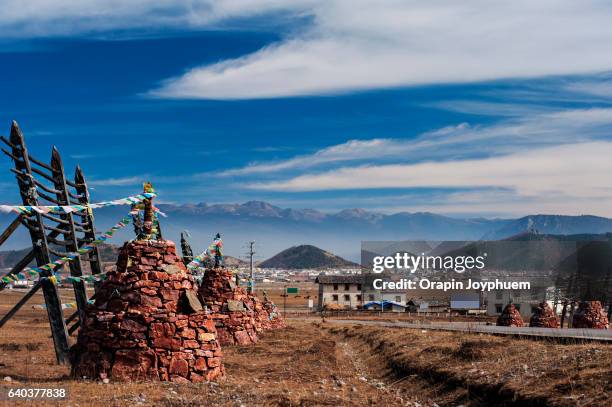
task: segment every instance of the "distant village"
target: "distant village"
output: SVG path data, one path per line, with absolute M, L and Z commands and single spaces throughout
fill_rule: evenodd
M 529 318 L 538 305 L 545 300 L 559 315 L 562 311 L 563 302 L 559 292 L 550 276 L 528 271 L 488 270 L 486 277 L 475 276 L 484 281 L 501 278 L 519 281 L 527 279 L 531 282 L 530 290 L 497 290 L 485 291 L 460 289 L 443 291 L 435 289 L 374 289 L 372 282 L 372 275 L 367 273 L 363 274 L 361 266 L 340 258 L 313 246 L 305 245 L 290 248 L 265 261 L 253 265 L 252 274 L 249 262 L 227 255 L 228 266 L 237 271 L 241 285 L 248 286 L 251 274 L 255 287 L 266 287 L 280 292 L 287 287 L 301 284 L 311 287 L 314 294 L 308 301 L 310 312 L 333 311 L 376 311 L 380 312 L 411 313 L 422 315 L 472 315 L 497 316 L 501 314 L 507 304 L 512 303 L 524 318 Z M 408 274 L 409 279 L 427 278 L 433 281 L 444 281 L 449 279 L 448 275 L 429 269 L 419 270 L 418 275 Z M 9 288 L 26 288 L 32 285 L 33 281 L 25 280 L 12 282 Z M 407 276 L 395 271 L 385 277 L 391 280 L 399 280 Z M 457 279 L 468 279 L 470 274 L 457 275 Z M 334 267 L 321 267 L 322 264 L 334 264 Z M 69 287 L 69 283 L 59 282 Z M 293 263 L 287 263 L 289 257 Z M 68 276 L 69 270 L 63 270 Z M 314 267 L 304 267 L 310 264 Z

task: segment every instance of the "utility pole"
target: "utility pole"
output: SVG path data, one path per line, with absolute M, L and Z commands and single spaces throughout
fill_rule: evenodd
M 250 262 L 249 267 L 250 265 L 249 283 L 247 291 L 250 294 L 252 294 L 254 290 L 253 259 L 255 252 L 253 248 L 255 242 L 250 240 L 249 245 L 249 256 Z

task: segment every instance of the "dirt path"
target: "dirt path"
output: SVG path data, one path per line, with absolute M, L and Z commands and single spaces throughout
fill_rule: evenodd
M 225 380 L 215 383 L 178 385 L 170 383 L 107 383 L 76 381 L 68 378 L 68 367 L 56 366 L 46 321 L 31 310 L 10 323 L 0 341 L 0 388 L 37 387 L 60 387 L 68 389 L 68 400 L 47 404 L 51 405 L 86 406 L 139 406 L 144 405 L 167 406 L 393 406 L 411 405 L 400 396 L 366 374 L 359 361 L 359 356 L 347 344 L 310 322 L 292 321 L 287 329 L 263 333 L 259 343 L 249 347 L 228 347 L 224 349 Z M 0 401 L 0 405 L 16 405 L 5 402 Z M 10 377 L 11 381 L 3 381 L 4 377 Z
M 365 361 L 365 368 L 372 377 L 381 378 L 388 392 L 393 392 L 404 401 L 424 406 L 432 405 L 449 406 L 463 405 L 476 406 L 513 406 L 517 405 L 540 406 L 598 406 L 609 405 L 610 383 L 609 378 L 612 374 L 612 348 L 609 344 L 593 343 L 560 344 L 553 341 L 538 341 L 478 334 L 378 327 L 361 325 L 343 326 L 325 323 L 322 328 L 336 337 L 338 341 L 355 353 L 357 364 Z
M 488 405 L 497 396 L 506 406 L 527 400 L 532 404 L 600 406 L 612 389 L 605 379 L 612 374 L 612 347 L 605 344 L 568 344 L 453 332 L 390 328 L 379 326 L 343 326 L 312 321 L 289 320 L 289 327 L 283 330 L 266 332 L 255 346 L 224 348 L 224 360 L 227 378 L 219 383 L 178 385 L 170 383 L 104 383 L 70 380 L 68 367 L 56 365 L 45 311 L 24 307 L 0 332 L 0 388 L 35 387 L 63 387 L 70 393 L 66 401 L 49 405 L 74 406 L 323 406 L 425 406 Z M 0 297 L 0 310 L 6 311 L 9 302 Z M 41 298 L 33 298 L 33 303 L 43 302 Z

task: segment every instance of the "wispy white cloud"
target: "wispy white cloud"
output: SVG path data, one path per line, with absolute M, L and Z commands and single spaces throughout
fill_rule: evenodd
M 0 37 L 30 37 L 56 35 L 108 35 L 142 29 L 161 33 L 164 29 L 189 30 L 225 26 L 232 29 L 232 21 L 261 16 L 272 18 L 279 13 L 296 17 L 296 24 L 309 24 L 293 31 L 281 41 L 249 55 L 193 69 L 178 77 L 169 79 L 149 94 L 157 97 L 174 98 L 211 98 L 215 99 L 258 98 L 335 93 L 366 89 L 438 83 L 456 83 L 553 75 L 586 74 L 612 70 L 612 56 L 607 46 L 612 41 L 612 4 L 595 0 L 586 0 L 578 3 L 570 0 L 520 0 L 492 5 L 486 0 L 463 2 L 447 0 L 425 2 L 414 0 L 375 2 L 364 0 L 107 0 L 4 0 L 0 17 Z
M 402 141 L 387 139 L 373 139 L 371 140 L 350 140 L 345 143 L 325 148 L 318 151 L 313 154 L 301 156 L 273 163 L 254 163 L 243 168 L 233 169 L 223 171 L 218 175 L 225 176 L 248 175 L 252 174 L 276 172 L 289 169 L 313 167 L 322 164 L 341 161 L 370 158 L 375 154 L 382 155 L 395 154 L 397 149 L 401 147 Z
M 436 193 L 405 197 L 401 194 L 397 197 L 390 197 L 383 201 L 379 198 L 370 208 L 388 213 L 406 212 L 431 212 L 453 216 L 486 217 L 518 217 L 533 214 L 581 215 L 586 214 L 610 217 L 612 213 L 610 206 L 610 199 L 600 199 L 594 200 L 590 197 L 582 196 L 569 199 L 564 196 L 550 195 L 534 197 L 519 196 L 514 191 L 494 189 L 495 190 L 485 190 Z M 358 206 L 360 200 L 354 200 Z
M 557 110 L 553 107 L 539 104 L 511 103 L 505 103 L 485 101 L 469 100 L 446 100 L 424 104 L 425 107 L 430 107 L 462 113 L 477 115 L 483 115 L 499 117 L 518 117 L 531 116 L 537 113 L 542 113 L 551 112 Z
M 305 2 L 298 0 L 287 2 L 276 0 L 92 0 L 30 0 L 26 2 L 18 0 L 3 0 L 0 18 L 0 35 L 4 37 L 34 37 L 54 35 L 84 35 L 115 30 L 126 30 L 143 29 L 152 30 L 169 28 L 187 30 L 213 26 L 227 19 L 250 17 L 272 12 L 285 11 L 289 12 L 301 7 Z
M 146 176 L 130 176 L 128 177 L 115 178 L 99 179 L 95 179 L 88 182 L 88 184 L 95 186 L 129 186 L 142 185 L 143 181 L 147 180 L 150 177 Z
M 219 173 L 223 176 L 247 176 L 257 174 L 271 174 L 283 171 L 314 168 L 319 166 L 358 161 L 379 162 L 387 160 L 404 161 L 419 161 L 435 159 L 446 160 L 455 160 L 462 157 L 470 157 L 476 154 L 483 156 L 505 154 L 526 149 L 595 140 L 610 136 L 609 128 L 612 124 L 612 109 L 578 109 L 536 114 L 504 121 L 490 126 L 471 126 L 466 123 L 425 133 L 414 138 L 394 139 L 350 140 L 344 143 L 321 149 L 312 154 L 300 156 L 275 162 L 253 163 L 242 168 L 230 169 Z
M 411 164 L 375 165 L 343 168 L 318 174 L 306 174 L 283 181 L 251 184 L 250 188 L 266 190 L 303 191 L 396 188 L 502 188 L 514 191 L 518 196 L 534 198 L 539 197 L 555 197 L 565 199 L 586 198 L 593 200 L 605 200 L 612 203 L 612 188 L 608 175 L 612 170 L 612 162 L 609 158 L 612 153 L 612 142 L 590 142 L 535 149 L 530 151 L 483 159 L 479 159 Z
M 577 2 L 567 1 L 519 1 L 491 4 L 487 1 L 390 1 L 386 2 L 328 0 L 294 3 L 294 11 L 312 15 L 312 25 L 299 33 L 247 56 L 193 69 L 178 77 L 168 80 L 158 89 L 151 92 L 153 96 L 171 98 L 201 98 L 226 99 L 262 98 L 335 93 L 366 89 L 441 83 L 459 83 L 509 78 L 521 78 L 553 75 L 588 74 L 612 69 L 612 54 L 608 52 L 608 45 L 612 39 L 612 4 L 598 1 Z
M 535 114 L 531 116 L 509 119 L 493 125 L 472 127 L 467 125 L 446 128 L 424 134 L 413 140 L 374 140 L 357 142 L 357 154 L 347 145 L 332 146 L 312 154 L 268 165 L 251 165 L 239 170 L 243 176 L 267 172 L 268 180 L 246 183 L 246 187 L 257 191 L 302 193 L 326 191 L 330 193 L 353 190 L 408 189 L 422 192 L 404 200 L 384 193 L 384 198 L 372 198 L 372 192 L 364 193 L 364 198 L 351 198 L 355 203 L 368 201 L 368 207 L 386 211 L 431 211 L 450 214 L 485 214 L 522 215 L 530 213 L 589 214 L 612 216 L 612 187 L 606 174 L 612 171 L 612 139 L 609 130 L 612 125 L 612 109 L 576 109 Z M 286 176 L 289 169 L 297 170 L 294 176 Z
M 131 152 L 119 151 L 98 151 L 90 153 L 85 153 L 69 154 L 70 158 L 77 160 L 100 159 L 104 158 L 117 157 L 122 157 L 129 156 Z
M 571 92 L 582 93 L 600 97 L 607 99 L 612 98 L 612 78 L 607 77 L 605 78 L 595 78 L 587 80 L 583 80 L 575 81 L 568 83 L 565 87 L 565 89 Z

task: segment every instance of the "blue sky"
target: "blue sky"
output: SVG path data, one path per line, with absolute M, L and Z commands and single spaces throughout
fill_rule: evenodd
M 601 2 L 519 2 L 491 7 L 488 2 L 423 2 L 267 1 L 224 1 L 128 2 L 83 0 L 33 1 L 30 8 L 9 0 L 0 19 L 0 134 L 8 134 L 11 120 L 19 121 L 31 150 L 39 157 L 49 157 L 51 145 L 58 145 L 68 169 L 80 162 L 93 188 L 94 201 L 137 193 L 143 180 L 152 180 L 165 202 L 241 202 L 261 199 L 284 207 L 311 208 L 329 211 L 358 206 L 383 212 L 428 211 L 456 216 L 517 216 L 536 213 L 612 215 L 612 189 L 608 178 L 612 168 L 612 101 L 611 6 Z M 0 190 L 3 204 L 18 200 L 8 158 L 0 161 Z

